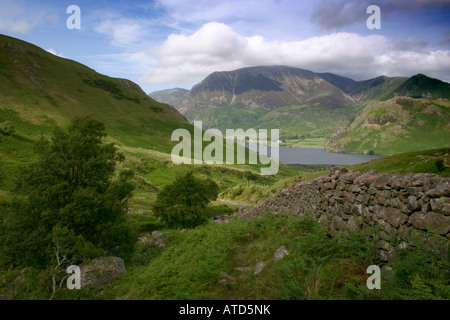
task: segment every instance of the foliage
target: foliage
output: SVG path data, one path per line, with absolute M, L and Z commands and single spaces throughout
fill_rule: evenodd
M 169 227 L 178 228 L 193 228 L 206 222 L 208 218 L 205 209 L 209 202 L 216 199 L 218 194 L 218 187 L 216 183 L 209 179 L 203 180 L 194 177 L 193 172 L 190 172 L 177 178 L 174 183 L 165 187 L 159 192 L 154 205 L 154 212 L 156 216 L 161 218 Z
M 370 170 L 374 169 L 381 173 L 398 173 L 402 174 L 413 173 L 435 173 L 446 178 L 450 173 L 450 167 L 445 166 L 445 163 L 449 163 L 450 157 L 450 148 L 443 148 L 441 149 L 435 149 L 411 152 L 394 155 L 372 160 L 372 161 L 360 164 L 349 166 L 348 168 L 355 171 L 367 172 Z M 436 160 L 443 164 L 439 169 L 436 164 Z
M 427 232 L 428 239 L 424 241 L 424 233 L 418 232 L 411 234 L 412 246 L 400 251 L 397 260 L 391 265 L 394 272 L 394 276 L 391 281 L 391 287 L 387 295 L 389 298 L 407 300 L 423 300 L 450 299 L 450 262 L 448 258 L 448 240 L 430 232 Z
M 435 161 L 435 165 L 438 172 L 444 171 L 446 167 L 445 168 L 444 160 L 442 159 L 438 159 L 436 160 Z
M 5 121 L 5 122 L 0 123 L 0 135 L 9 135 L 13 134 L 15 130 L 14 127 L 13 123 L 9 121 Z
M 125 171 L 115 177 L 115 165 L 125 157 L 117 151 L 113 144 L 102 144 L 105 135 L 105 124 L 90 118 L 76 118 L 72 123 L 67 133 L 57 127 L 51 140 L 43 138 L 36 144 L 36 151 L 39 157 L 38 161 L 23 169 L 17 183 L 16 190 L 25 197 L 21 200 L 16 200 L 7 219 L 2 236 L 2 255 L 8 263 L 15 265 L 24 265 L 36 267 L 44 267 L 55 264 L 55 251 L 59 248 L 60 259 L 65 256 L 69 261 L 86 258 L 100 254 L 100 252 L 121 255 L 131 251 L 133 244 L 133 236 L 125 220 L 124 208 L 133 191 L 133 186 L 130 182 L 133 173 Z

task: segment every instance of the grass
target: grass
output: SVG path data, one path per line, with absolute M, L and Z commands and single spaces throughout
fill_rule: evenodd
M 198 116 L 203 122 L 205 127 L 212 127 L 220 130 L 241 128 L 245 130 L 251 128 L 280 129 L 280 139 L 287 140 L 288 145 L 298 147 L 304 146 L 308 147 L 321 147 L 327 138 L 340 128 L 346 127 L 350 119 L 354 114 L 355 110 L 347 108 L 340 108 L 332 109 L 318 108 L 312 105 L 298 105 L 279 108 L 269 112 L 262 108 L 254 108 L 250 109 L 234 103 L 235 104 L 225 104 L 212 108 L 208 108 L 200 111 Z
M 258 173 L 262 165 L 184 165 L 176 166 L 172 164 L 170 153 L 177 142 L 171 141 L 171 134 L 176 129 L 182 128 L 187 129 L 193 137 L 193 126 L 186 121 L 171 107 L 153 101 L 136 85 L 127 80 L 108 77 L 97 73 L 93 70 L 74 61 L 57 57 L 35 46 L 16 39 L 0 35 L 0 44 L 6 44 L 0 52 L 0 63 L 2 70 L 0 77 L 0 122 L 11 121 L 16 129 L 12 136 L 0 136 L 0 191 L 11 191 L 14 185 L 14 178 L 22 167 L 37 159 L 33 151 L 33 145 L 41 136 L 50 137 L 56 125 L 66 129 L 74 117 L 89 115 L 98 120 L 105 122 L 108 136 L 106 142 L 116 144 L 127 159 L 118 169 L 128 168 L 135 171 L 137 189 L 130 205 L 136 208 L 149 209 L 155 198 L 158 189 L 170 183 L 178 176 L 189 170 L 194 170 L 198 175 L 216 180 L 223 189 L 244 181 L 254 181 L 271 183 L 295 174 L 294 171 L 282 165 L 278 176 L 262 178 Z
M 413 173 L 434 173 L 446 177 L 450 175 L 450 148 L 445 148 L 441 149 L 436 149 L 421 151 L 410 152 L 376 159 L 366 163 L 350 166 L 349 168 L 356 171 L 366 172 L 373 169 L 377 170 L 380 173 L 398 173 L 402 174 Z M 446 166 L 440 170 L 436 165 L 436 163 L 440 158 Z
M 363 109 L 345 131 L 332 137 L 327 144 L 327 148 L 343 149 L 354 152 L 373 151 L 378 154 L 388 155 L 436 148 L 449 147 L 450 133 L 448 124 L 449 120 L 449 103 L 443 100 L 415 99 L 402 97 L 382 102 L 374 102 Z
M 336 241 L 331 241 L 334 245 L 329 246 L 329 240 L 317 242 L 322 235 L 315 223 L 304 217 L 278 217 L 268 216 L 263 218 L 244 221 L 235 220 L 228 223 L 216 224 L 212 223 L 183 233 L 172 232 L 169 246 L 156 257 L 146 266 L 137 267 L 116 283 L 106 293 L 106 299 L 205 299 L 277 299 L 295 298 L 294 292 L 286 292 L 286 281 L 296 281 L 290 276 L 300 277 L 303 272 L 309 273 L 311 261 L 300 267 L 300 260 L 313 259 L 308 255 L 314 255 L 324 265 L 323 270 L 331 269 L 340 263 L 347 263 L 349 268 L 358 269 L 357 263 L 364 260 L 349 261 L 349 252 L 345 250 L 344 243 L 340 244 Z M 288 248 L 290 254 L 278 262 L 274 262 L 273 254 L 282 244 Z M 330 290 L 331 295 L 337 294 L 344 281 L 338 277 L 348 277 L 339 273 L 337 269 L 333 286 Z M 259 262 L 266 262 L 266 266 L 260 274 L 254 275 L 255 266 Z M 365 248 L 358 248 L 363 256 L 370 257 L 370 252 Z M 223 280 L 223 271 L 236 280 Z M 310 298 L 315 298 L 313 286 L 306 284 L 308 288 L 312 290 Z M 363 275 L 363 270 L 355 270 L 361 279 Z M 328 274 L 320 275 L 319 281 L 324 281 Z M 357 283 L 363 284 L 360 278 Z
M 374 263 L 374 242 L 367 237 L 371 230 L 339 234 L 331 236 L 315 221 L 308 216 L 269 215 L 242 220 L 237 217 L 228 218 L 228 222 L 215 223 L 211 222 L 193 229 L 185 231 L 167 229 L 165 225 L 148 211 L 141 214 L 128 214 L 128 220 L 137 234 L 142 236 L 157 230 L 166 234 L 165 248 L 137 243 L 134 257 L 126 261 L 127 273 L 101 292 L 87 289 L 79 291 L 63 289 L 54 296 L 60 299 L 182 299 L 235 300 L 239 299 L 268 300 L 274 299 L 291 300 L 350 299 L 354 300 L 389 299 L 450 299 L 449 279 L 444 276 L 449 268 L 448 261 L 444 260 L 424 243 L 419 241 L 416 246 L 402 252 L 391 266 L 395 275 L 382 271 L 382 290 L 370 290 L 364 285 L 368 275 L 365 269 Z M 421 166 L 449 154 L 449 148 L 391 156 L 349 168 L 364 171 L 376 169 L 382 172 L 421 172 Z M 7 291 L 12 299 L 47 299 L 51 294 L 47 287 L 51 283 L 45 270 L 31 270 L 24 272 L 29 282 L 26 289 L 19 282 L 13 292 Z M 287 187 L 293 182 L 313 178 L 324 173 L 325 167 L 295 165 L 289 168 L 302 175 L 279 180 L 264 186 L 265 191 Z M 232 211 L 237 208 L 218 202 L 208 208 L 211 216 Z M 285 246 L 290 253 L 281 260 L 274 263 L 273 253 L 281 246 Z M 13 270 L 4 270 L 0 274 L 10 284 L 19 275 Z M 266 262 L 265 268 L 258 274 L 254 274 L 255 268 L 259 262 Z M 416 164 L 406 165 L 414 157 L 418 159 Z M 8 201 L 8 192 L 2 192 L 3 200 Z M 256 182 L 249 182 L 246 187 L 256 186 Z M 0 293 L 8 289 L 0 286 Z
M 300 148 L 323 148 L 326 141 L 326 138 L 320 137 L 316 138 L 312 138 L 294 139 L 296 138 L 290 139 L 287 138 L 279 145 L 282 146 Z
M 450 283 L 445 274 L 450 262 L 433 253 L 422 241 L 415 248 L 405 249 L 390 266 L 394 272 L 381 271 L 381 290 L 369 290 L 365 283 L 369 276 L 366 271 L 369 266 L 374 264 L 374 243 L 368 236 L 370 230 L 339 234 L 331 236 L 316 222 L 308 216 L 267 215 L 262 217 L 243 220 L 233 218 L 227 223 L 210 223 L 187 231 L 163 230 L 166 235 L 166 245 L 163 249 L 153 245 L 147 246 L 140 244 L 136 254 L 147 257 L 138 263 L 128 262 L 126 273 L 100 293 L 87 291 L 71 292 L 64 288 L 58 293 L 58 297 L 74 299 L 167 300 L 365 300 L 450 299 Z M 288 254 L 278 261 L 274 261 L 274 253 L 281 245 L 286 247 Z M 264 261 L 265 266 L 260 273 L 255 274 L 255 266 Z

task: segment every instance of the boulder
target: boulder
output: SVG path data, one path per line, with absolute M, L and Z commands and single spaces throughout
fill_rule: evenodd
M 126 268 L 123 259 L 116 257 L 100 257 L 87 262 L 80 265 L 81 279 L 81 288 L 91 286 L 100 289 L 110 284 L 126 272 Z
M 289 252 L 286 248 L 285 246 L 280 246 L 274 253 L 274 262 L 276 262 L 282 259 L 284 256 L 289 254 Z
M 265 262 L 259 262 L 256 266 L 255 268 L 254 275 L 257 275 L 258 274 L 265 268 L 266 264 Z

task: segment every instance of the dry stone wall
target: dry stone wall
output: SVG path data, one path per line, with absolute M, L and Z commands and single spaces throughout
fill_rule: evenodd
M 296 183 L 263 201 L 258 203 L 250 209 L 241 209 L 238 214 L 242 217 L 259 216 L 266 213 L 279 214 L 311 214 L 332 233 L 348 230 L 367 229 L 377 230 L 372 236 L 377 245 L 377 258 L 381 261 L 392 261 L 398 249 L 405 248 L 414 244 L 413 238 L 418 238 L 441 251 L 443 255 L 448 256 L 448 245 L 450 241 L 450 179 L 431 174 L 379 174 L 374 170 L 363 174 L 345 169 L 335 167 L 328 170 L 326 175 L 307 182 Z

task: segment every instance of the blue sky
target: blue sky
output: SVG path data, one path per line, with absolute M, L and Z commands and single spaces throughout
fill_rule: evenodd
M 450 0 L 347 0 L 315 0 L 311 1 L 291 0 L 175 0 L 132 1 L 86 0 L 77 1 L 53 0 L 42 1 L 0 0 L 0 33 L 28 41 L 62 57 L 75 60 L 109 76 L 127 78 L 137 83 L 147 92 L 176 87 L 190 88 L 212 72 L 257 65 L 287 65 L 306 69 L 317 72 L 331 72 L 358 80 L 364 80 L 381 75 L 394 76 L 410 76 L 421 73 L 450 82 Z M 369 30 L 366 25 L 367 15 L 366 10 L 370 4 L 377 4 L 381 10 L 381 30 Z M 65 11 L 69 5 L 78 5 L 81 10 L 81 30 L 69 30 L 65 24 L 70 15 Z

